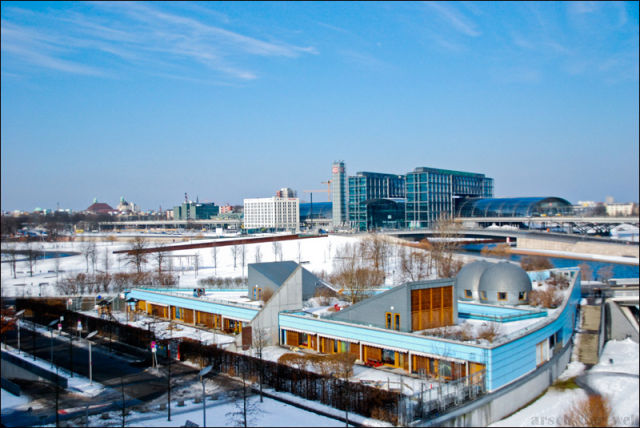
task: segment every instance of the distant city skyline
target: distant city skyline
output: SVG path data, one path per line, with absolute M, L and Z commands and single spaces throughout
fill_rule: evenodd
M 435 2 L 419 3 L 43 3 L 1 2 L 1 204 L 4 211 L 57 207 L 84 210 L 96 198 L 115 207 L 121 196 L 145 210 L 172 207 L 182 202 L 186 191 L 192 199 L 240 206 L 243 199 L 270 196 L 283 187 L 293 188 L 304 201 L 309 197 L 302 190 L 327 188 L 321 183 L 331 178 L 331 162 L 344 159 L 348 176 L 363 171 L 403 174 L 422 166 L 482 173 L 495 179 L 495 196 L 559 196 L 574 203 L 613 196 L 616 202 L 638 201 L 639 180 L 638 2 L 500 3 Z

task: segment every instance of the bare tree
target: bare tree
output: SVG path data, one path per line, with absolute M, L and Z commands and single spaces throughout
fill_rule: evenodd
M 261 253 L 260 246 L 258 243 L 255 248 L 255 263 L 260 263 L 261 261 Z
M 97 245 L 95 241 L 93 241 L 89 243 L 88 253 L 89 251 L 89 258 L 91 261 L 92 271 L 95 275 L 96 268 L 97 258 Z
M 199 264 L 199 255 L 197 252 L 194 256 L 194 272 L 196 278 L 198 276 Z
M 455 239 L 459 236 L 456 233 L 460 226 L 454 223 L 451 218 L 443 217 L 436 223 L 433 228 L 435 232 L 435 239 L 431 241 L 432 248 L 431 252 L 435 262 L 438 276 L 442 278 L 447 278 L 454 277 L 461 268 L 463 263 L 455 259 L 454 254 L 460 247 L 459 242 Z
M 611 265 L 607 265 L 602 267 L 598 269 L 597 274 L 598 277 L 602 282 L 607 283 L 613 276 L 613 268 Z
M 349 380 L 354 373 L 353 367 L 355 362 L 356 357 L 349 353 L 343 352 L 334 355 L 335 367 L 334 365 L 335 375 L 343 381 L 343 398 L 342 400 L 345 407 L 345 414 L 346 426 L 349 427 L 349 421 L 348 419 L 350 402 L 350 384 Z M 345 404 L 344 402 L 346 398 L 347 402 Z
M 268 345 L 269 341 L 269 333 L 268 329 L 261 327 L 259 323 L 252 330 L 252 341 L 255 354 L 259 359 L 260 368 L 259 366 L 260 373 L 259 374 L 260 402 L 263 402 L 263 392 L 264 372 L 263 349 Z
M 593 272 L 592 268 L 586 263 L 584 262 L 580 264 L 579 265 L 581 277 L 581 280 L 587 281 L 591 281 L 592 279 Z
M 217 272 L 217 247 L 212 247 L 211 254 L 212 252 L 212 256 L 214 271 L 214 276 Z
M 240 252 L 241 262 L 242 268 L 242 272 L 241 276 L 244 277 L 244 271 L 246 259 L 246 245 L 243 244 L 241 247 Z
M 162 251 L 158 251 L 154 254 L 153 258 L 155 259 L 157 266 L 158 275 L 162 275 L 162 267 L 164 262 L 165 256 L 164 252 Z
M 384 272 L 368 265 L 362 256 L 362 251 L 364 247 L 360 244 L 346 244 L 338 250 L 334 259 L 334 272 L 330 278 L 330 282 L 340 285 L 343 289 L 348 291 L 352 303 L 356 303 L 366 297 L 372 288 L 384 283 Z
M 231 248 L 232 257 L 233 257 L 234 268 L 235 270 L 237 263 L 236 265 L 238 254 L 239 256 L 240 249 L 238 245 L 233 245 Z
M 54 260 L 54 267 L 56 275 L 56 282 L 58 281 L 60 268 L 60 257 L 55 257 Z
M 136 236 L 131 243 L 131 246 L 126 256 L 128 259 L 128 264 L 133 264 L 135 267 L 137 272 L 141 274 L 143 265 L 147 262 L 147 254 L 143 251 L 147 246 L 147 240 L 140 236 Z
M 16 248 L 9 250 L 9 261 L 11 268 L 12 273 L 14 280 L 16 277 L 16 273 L 17 257 L 15 249 Z
M 81 252 L 85 259 L 86 265 L 86 273 L 89 273 L 89 264 L 91 257 L 92 253 L 92 249 L 91 242 L 82 243 Z
M 243 426 L 245 427 L 254 425 L 257 417 L 258 410 L 259 410 L 256 404 L 249 401 L 249 396 L 250 392 L 247 386 L 247 377 L 246 379 L 248 368 L 246 362 L 241 359 L 240 366 L 240 371 L 242 375 L 242 388 L 240 392 L 240 396 L 234 401 L 234 410 L 227 413 L 226 415 L 230 420 L 230 425 L 235 426 Z
M 103 259 L 104 273 L 107 274 L 109 273 L 110 267 L 110 260 L 109 249 L 107 248 L 105 248 Z
M 420 250 L 412 250 L 408 251 L 405 247 L 401 247 L 398 251 L 400 273 L 403 281 L 417 281 L 426 279 L 430 277 L 431 272 L 429 264 L 429 255 L 426 251 Z
M 31 242 L 27 242 L 26 252 L 27 258 L 27 264 L 29 268 L 30 275 L 31 277 L 33 276 L 33 272 L 37 263 L 37 254 L 34 250 Z
M 282 261 L 282 247 L 281 243 L 277 241 L 273 241 L 272 243 L 272 247 L 274 255 L 274 261 Z

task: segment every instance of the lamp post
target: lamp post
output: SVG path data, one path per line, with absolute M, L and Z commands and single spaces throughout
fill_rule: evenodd
M 204 376 L 206 376 L 211 370 L 213 365 L 209 365 L 201 370 L 199 373 L 200 378 L 202 383 L 202 391 L 203 419 L 203 427 L 206 427 L 206 402 L 205 391 Z
M 19 317 L 26 311 L 23 309 L 16 313 L 14 316 L 16 318 L 17 330 L 18 349 L 19 355 L 21 354 L 21 350 L 20 333 L 20 321 Z
M 53 368 L 53 326 L 59 322 L 59 320 L 57 319 L 52 321 L 47 325 L 49 326 L 51 335 L 50 336 L 51 339 L 50 342 L 50 354 L 51 368 Z
M 92 384 L 92 342 L 88 339 L 90 339 L 95 336 L 98 332 L 97 330 L 88 334 L 85 338 L 87 341 L 89 345 L 89 370 L 90 384 Z

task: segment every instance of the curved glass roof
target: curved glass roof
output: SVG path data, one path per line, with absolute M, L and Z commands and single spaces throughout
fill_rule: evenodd
M 568 214 L 572 211 L 572 206 L 567 200 L 556 197 L 522 197 L 520 198 L 471 198 L 463 200 L 460 204 L 457 211 L 459 217 L 513 217 L 546 216 L 554 216 L 560 214 Z

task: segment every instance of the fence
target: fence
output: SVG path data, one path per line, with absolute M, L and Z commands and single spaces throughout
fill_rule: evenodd
M 482 395 L 486 392 L 485 387 L 485 369 L 480 371 L 459 379 L 445 383 L 438 383 L 432 388 L 416 392 L 402 403 L 401 414 L 406 415 L 407 419 L 405 421 L 409 422 L 416 419 L 429 419 L 449 410 L 461 404 L 475 399 Z

